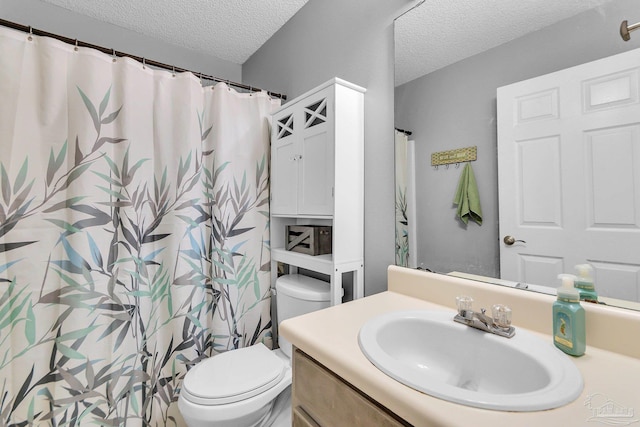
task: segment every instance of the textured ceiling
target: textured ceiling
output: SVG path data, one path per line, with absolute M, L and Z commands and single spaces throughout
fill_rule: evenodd
M 418 77 L 586 10 L 614 0 L 428 0 L 395 21 L 396 50 L 396 86 Z M 309 0 L 54 0 L 41 0 L 169 43 L 214 56 L 241 65 Z
M 456 62 L 515 39 L 524 35 L 613 0 L 427 0 L 395 21 L 396 59 L 396 85 L 402 84 Z
M 69 10 L 183 47 L 198 51 L 241 65 L 257 50 L 309 0 L 93 0 L 41 0 Z

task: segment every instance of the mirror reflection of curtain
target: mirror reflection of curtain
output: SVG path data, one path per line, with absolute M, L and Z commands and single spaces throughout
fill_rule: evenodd
M 414 142 L 409 140 L 405 133 L 395 131 L 395 246 L 395 260 L 397 265 L 413 268 L 417 267 L 417 259 L 415 234 L 415 192 L 414 185 L 415 181 L 414 160 Z
M 180 425 L 176 402 L 182 379 L 191 365 L 215 353 L 262 342 L 271 345 L 268 206 L 269 114 L 280 103 L 263 94 L 240 94 L 223 84 L 204 88 L 194 75 L 151 70 L 132 60 L 107 56 L 98 52 L 10 30 L 0 29 L 0 284 L 0 425 Z

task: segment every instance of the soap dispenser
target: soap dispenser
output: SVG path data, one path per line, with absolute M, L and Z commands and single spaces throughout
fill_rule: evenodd
M 593 269 L 590 264 L 579 264 L 575 266 L 576 271 L 577 269 L 578 276 L 574 283 L 575 288 L 577 288 L 579 292 L 580 296 L 580 300 L 585 301 L 597 303 L 598 301 L 598 297 L 596 292 L 592 273 Z
M 562 285 L 557 291 L 557 300 L 553 305 L 553 334 L 554 344 L 564 352 L 573 356 L 580 356 L 584 354 L 586 346 L 585 312 L 580 303 L 580 296 L 578 291 L 574 286 L 574 281 L 576 276 L 568 274 L 561 274 L 557 277 L 562 281 Z

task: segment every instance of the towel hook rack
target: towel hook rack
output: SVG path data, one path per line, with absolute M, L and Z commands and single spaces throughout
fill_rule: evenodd
M 435 152 L 431 154 L 431 165 L 437 168 L 440 165 L 446 165 L 448 170 L 449 164 L 456 164 L 456 168 L 459 168 L 460 163 L 473 161 L 477 160 L 477 146 L 471 146 L 447 151 Z

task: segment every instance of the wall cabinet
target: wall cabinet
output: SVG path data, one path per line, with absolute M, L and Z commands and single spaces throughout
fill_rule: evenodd
M 343 275 L 348 275 L 353 287 L 347 291 L 351 299 L 364 296 L 363 272 L 364 250 L 364 88 L 336 78 L 288 102 L 274 113 L 272 119 L 271 160 L 271 209 L 272 287 L 275 283 L 278 262 L 289 265 L 291 271 L 300 268 L 328 275 L 332 290 L 331 305 L 342 303 Z M 287 225 L 320 225 L 332 227 L 332 254 L 313 256 L 285 250 L 285 231 Z
M 324 426 L 341 427 L 373 426 L 386 427 L 397 427 L 410 425 L 399 417 L 352 386 L 300 350 L 296 349 L 293 358 L 292 415 L 292 427 L 320 427 Z
M 332 87 L 328 87 L 313 94 L 274 115 L 275 130 L 272 141 L 272 213 L 279 215 L 333 215 L 334 165 L 333 114 L 329 114 L 333 99 Z

